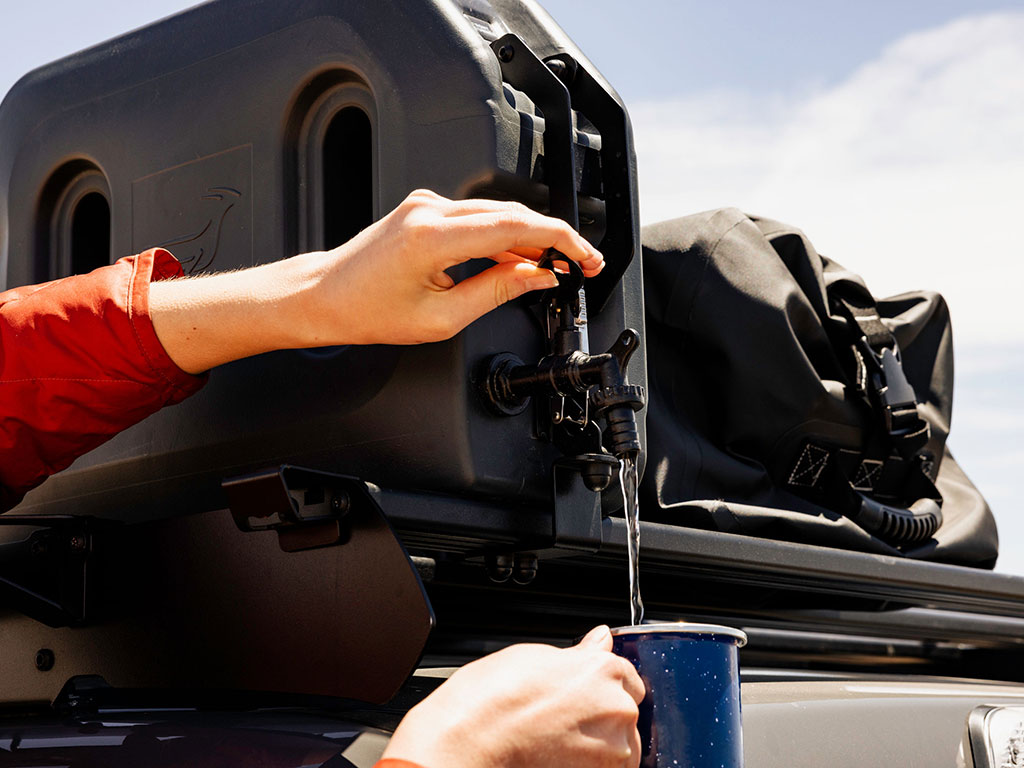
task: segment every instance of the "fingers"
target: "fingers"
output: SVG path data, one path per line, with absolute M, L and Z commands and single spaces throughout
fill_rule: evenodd
M 522 261 L 526 260 L 535 262 L 539 260 L 545 251 L 544 249 L 536 248 L 516 248 L 518 249 L 508 250 L 490 257 L 496 262 L 508 261 Z
M 582 639 L 579 643 L 577 647 L 596 647 L 602 650 L 611 651 L 613 642 L 609 627 L 606 625 L 600 625 L 590 630 Z
M 626 762 L 627 768 L 638 768 L 642 755 L 642 742 L 637 728 L 634 725 L 629 736 L 629 741 L 630 755 Z
M 646 694 L 645 684 L 633 664 L 622 657 L 615 656 L 615 674 L 620 678 L 623 688 L 630 697 L 638 704 L 642 701 Z M 591 629 L 576 647 L 582 649 L 598 649 L 611 652 L 613 647 L 613 639 L 608 626 L 602 625 Z
M 545 252 L 543 249 L 521 248 L 514 251 L 506 251 L 500 254 L 496 254 L 490 257 L 493 261 L 500 263 L 510 261 L 521 262 L 537 262 Z M 559 259 L 553 263 L 554 271 L 561 273 L 565 273 L 569 271 L 564 259 Z M 592 263 L 587 265 L 592 277 L 595 265 Z M 603 262 L 595 264 L 599 273 L 603 267 Z M 585 274 L 588 270 L 584 270 Z
M 463 327 L 500 305 L 530 291 L 557 287 L 557 277 L 549 270 L 521 261 L 511 261 L 499 264 L 462 281 L 448 292 L 454 300 L 449 305 L 457 315 L 451 319 L 455 327 Z
M 643 680 L 640 676 L 635 667 L 628 661 L 624 659 L 622 683 L 623 687 L 626 691 L 638 705 L 642 702 L 646 695 L 646 687 Z
M 495 200 L 480 198 L 479 199 L 448 200 L 444 209 L 447 216 L 460 216 L 481 213 L 537 214 L 534 210 L 519 202 Z
M 440 230 L 445 241 L 441 245 L 450 259 L 446 267 L 474 257 L 488 257 L 508 251 L 516 253 L 533 253 L 524 249 L 545 249 L 553 247 L 580 264 L 586 276 L 595 276 L 604 266 L 603 256 L 564 222 L 537 214 L 478 213 L 447 220 L 449 225 Z
M 418 190 L 410 194 L 398 211 L 402 217 L 412 216 L 427 224 L 427 228 L 441 234 L 445 242 L 436 245 L 444 261 L 439 265 L 443 269 L 473 258 L 492 258 L 496 260 L 510 260 L 509 254 L 535 261 L 548 247 L 553 247 L 580 264 L 586 277 L 594 277 L 604 266 L 603 255 L 564 221 L 538 213 L 517 202 L 476 199 L 466 200 L 450 200 L 428 190 Z M 441 220 L 427 221 L 421 217 L 425 213 L 429 219 L 439 215 Z

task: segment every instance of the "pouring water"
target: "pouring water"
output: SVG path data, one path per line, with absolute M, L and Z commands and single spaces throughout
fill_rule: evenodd
M 620 483 L 623 496 L 625 517 L 627 525 L 627 539 L 629 566 L 629 578 L 631 617 L 631 624 L 635 626 L 643 622 L 644 608 L 639 589 L 639 546 L 640 542 L 638 486 L 636 457 L 631 455 L 622 458 L 620 464 Z

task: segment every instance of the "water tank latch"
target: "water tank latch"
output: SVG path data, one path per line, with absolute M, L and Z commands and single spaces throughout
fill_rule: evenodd
M 363 482 L 356 478 L 292 466 L 285 465 L 222 481 L 222 486 L 227 494 L 230 511 L 238 528 L 244 532 L 273 530 L 277 534 L 282 551 L 293 552 L 347 543 L 351 533 L 348 517 L 356 504 L 374 504 Z

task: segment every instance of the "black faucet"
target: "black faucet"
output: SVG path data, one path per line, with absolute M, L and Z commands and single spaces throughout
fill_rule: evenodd
M 501 353 L 486 360 L 481 381 L 486 401 L 495 413 L 514 416 L 526 409 L 532 396 L 545 396 L 549 402 L 548 417 L 551 438 L 567 456 L 564 461 L 578 468 L 588 489 L 600 492 L 608 487 L 620 460 L 629 458 L 635 461 L 641 450 L 635 415 L 646 403 L 644 387 L 627 384 L 628 361 L 641 343 L 637 330 L 625 329 L 607 352 L 593 355 L 582 351 L 582 329 L 586 323 L 585 295 L 582 290 L 584 277 L 580 266 L 554 249 L 548 249 L 538 264 L 556 271 L 560 284 L 544 297 L 550 346 L 549 353 L 535 364 L 526 364 L 512 353 Z M 605 419 L 606 425 L 603 431 L 594 425 L 597 418 Z

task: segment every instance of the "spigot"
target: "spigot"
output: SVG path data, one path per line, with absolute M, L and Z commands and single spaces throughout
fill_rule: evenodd
M 488 359 L 482 381 L 485 400 L 496 414 L 514 415 L 525 410 L 533 396 L 544 395 L 562 400 L 563 404 L 552 419 L 553 426 L 562 428 L 561 435 L 570 456 L 586 466 L 580 467 L 590 490 L 603 490 L 610 483 L 612 473 L 608 454 L 602 455 L 602 445 L 616 459 L 635 458 L 641 449 L 635 414 L 645 403 L 644 387 L 627 384 L 626 372 L 629 359 L 639 346 L 640 336 L 634 329 L 625 329 L 608 352 L 595 355 L 574 351 L 567 354 L 546 356 L 531 366 L 508 352 L 496 355 Z M 583 397 L 583 419 L 571 420 L 558 415 L 564 413 L 564 399 Z M 587 445 L 587 427 L 598 418 L 604 419 L 607 425 L 598 436 L 597 445 Z
M 604 446 L 614 455 L 620 459 L 630 457 L 635 458 L 640 454 L 641 449 L 635 413 L 645 406 L 645 396 L 642 386 L 623 384 L 597 390 L 589 396 L 598 415 L 605 418 L 607 425 L 604 431 Z
M 598 492 L 608 487 L 620 460 L 637 456 L 641 450 L 635 414 L 645 403 L 644 387 L 628 384 L 626 374 L 629 360 L 640 345 L 640 334 L 632 329 L 625 329 L 607 352 L 594 355 L 582 350 L 581 326 L 586 323 L 582 271 L 577 264 L 551 248 L 539 263 L 553 269 L 556 264 L 564 264 L 567 271 L 559 273 L 559 284 L 546 298 L 550 352 L 535 364 L 526 364 L 512 353 L 502 353 L 485 360 L 480 378 L 485 401 L 494 413 L 514 416 L 527 408 L 533 396 L 542 396 L 554 405 L 550 409 L 551 433 L 554 441 L 567 455 L 565 462 L 577 466 L 588 488 Z M 607 423 L 603 431 L 592 428 L 599 417 Z M 566 414 L 567 403 L 572 403 L 575 416 Z

